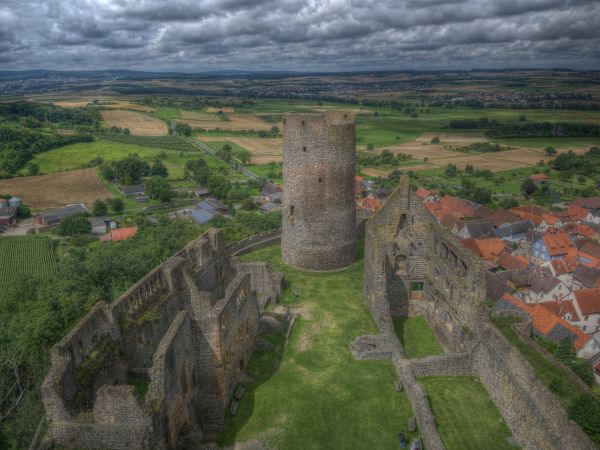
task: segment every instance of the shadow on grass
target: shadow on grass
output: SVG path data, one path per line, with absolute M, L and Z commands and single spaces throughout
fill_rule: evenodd
M 230 411 L 231 401 L 225 414 L 224 427 L 224 431 L 218 436 L 218 444 L 222 446 L 233 445 L 237 440 L 237 435 L 254 413 L 255 395 L 256 390 L 279 371 L 280 366 L 283 355 L 285 343 L 285 335 L 279 333 L 261 334 L 260 339 L 272 347 L 255 350 L 244 372 L 249 379 L 238 383 L 246 389 L 245 394 L 239 402 L 239 407 L 236 415 L 232 416 Z

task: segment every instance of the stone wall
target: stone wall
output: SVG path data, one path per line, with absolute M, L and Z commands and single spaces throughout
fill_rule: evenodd
M 288 113 L 284 114 L 283 178 L 285 183 L 282 222 L 282 257 L 285 264 L 304 269 L 318 271 L 336 270 L 352 264 L 355 259 L 356 223 L 355 202 L 355 169 L 356 157 L 354 116 L 349 112 L 327 111 L 319 114 L 306 114 Z
M 478 376 L 520 445 L 526 449 L 554 448 L 559 449 L 582 449 L 593 448 L 591 441 L 576 424 L 569 420 L 559 401 L 536 377 L 532 368 L 527 361 L 501 334 L 490 321 L 483 305 L 486 289 L 485 271 L 479 259 L 462 247 L 456 238 L 435 222 L 421 202 L 408 188 L 408 177 L 401 177 L 400 185 L 373 217 L 367 221 L 365 249 L 365 298 L 382 333 L 392 333 L 392 315 L 423 314 L 448 355 L 406 361 L 400 348 L 394 352 L 393 362 L 408 394 L 427 448 L 444 448 L 436 432 L 433 418 L 423 388 L 415 379 L 420 376 L 451 376 L 469 374 Z M 424 286 L 421 299 L 411 294 L 411 283 L 422 281 Z
M 98 303 L 64 339 L 51 350 L 51 369 L 42 386 L 42 395 L 47 414 L 48 430 L 45 442 L 71 448 L 177 448 L 186 435 L 209 438 L 222 429 L 224 412 L 242 372 L 252 353 L 260 322 L 260 312 L 254 285 L 265 289 L 268 300 L 279 297 L 283 276 L 260 263 L 251 263 L 240 270 L 227 252 L 221 231 L 210 229 L 136 283 L 111 305 Z M 147 383 L 149 391 L 143 399 L 136 392 L 133 386 Z

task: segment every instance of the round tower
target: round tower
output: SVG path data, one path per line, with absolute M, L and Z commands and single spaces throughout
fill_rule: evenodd
M 350 113 L 341 111 L 328 111 L 317 114 L 286 113 L 283 118 L 284 140 L 283 158 L 284 204 L 281 245 L 283 262 L 298 268 L 315 271 L 324 271 L 340 269 L 353 263 L 355 258 L 356 221 L 355 216 L 355 169 L 356 161 L 354 116 Z

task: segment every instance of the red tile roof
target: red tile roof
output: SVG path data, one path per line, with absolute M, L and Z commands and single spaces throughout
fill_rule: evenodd
M 594 238 L 598 235 L 597 231 L 588 225 L 584 224 L 576 223 L 568 223 L 563 229 L 568 232 L 573 234 L 590 238 Z
M 571 320 L 576 322 L 580 320 L 572 301 L 568 300 L 564 300 L 560 301 L 549 301 L 537 303 L 541 306 L 547 309 L 555 314 L 560 317 L 566 320 L 565 317 L 567 314 L 571 316 Z
M 100 239 L 103 241 L 113 241 L 113 242 L 126 240 L 136 235 L 138 230 L 137 225 L 132 227 L 118 228 L 104 235 Z
M 367 197 L 368 198 L 362 198 L 357 200 L 357 207 L 364 210 L 369 211 L 375 212 L 376 211 L 380 208 L 382 204 L 381 200 L 375 198 L 371 198 Z
M 558 324 L 570 331 L 577 337 L 574 344 L 577 351 L 591 338 L 581 330 L 566 321 L 550 310 L 539 303 L 532 306 L 522 302 L 510 294 L 506 293 L 502 297 L 502 299 L 513 304 L 530 316 L 533 328 L 541 334 L 546 335 Z
M 424 205 L 429 209 L 429 211 L 435 215 L 437 219 L 441 222 L 447 214 L 451 214 L 460 219 L 467 217 L 474 217 L 476 213 L 474 208 L 468 201 L 448 195 L 446 195 L 439 200 L 440 201 L 428 202 Z
M 575 246 L 570 237 L 568 233 L 560 232 L 562 233 L 549 234 L 545 234 L 542 238 L 545 244 L 549 254 L 551 256 L 563 255 L 568 253 L 569 249 L 575 249 Z
M 582 220 L 586 218 L 589 213 L 587 209 L 575 204 L 571 204 L 567 210 L 567 216 L 573 220 Z
M 600 313 L 600 288 L 592 288 L 573 292 L 576 301 L 582 313 L 585 315 Z
M 544 173 L 536 173 L 538 174 L 533 174 L 528 177 L 530 179 L 534 181 L 544 181 L 548 180 L 548 175 Z
M 522 260 L 521 258 L 516 257 L 512 255 L 508 252 L 503 252 L 498 259 L 498 265 L 506 270 L 516 270 L 521 269 L 527 267 L 527 262 Z
M 434 194 L 434 192 L 421 187 L 420 187 L 416 190 L 415 194 L 422 199 L 424 199 L 428 197 L 429 196 Z
M 552 266 L 553 270 L 556 275 L 560 275 L 574 272 L 577 266 L 577 260 L 571 257 L 567 257 L 563 259 L 554 259 L 550 261 L 550 265 Z
M 503 252 L 507 250 L 507 246 L 505 242 L 498 238 L 492 238 L 480 239 L 469 238 L 461 240 L 462 245 L 478 255 L 482 260 L 497 260 Z

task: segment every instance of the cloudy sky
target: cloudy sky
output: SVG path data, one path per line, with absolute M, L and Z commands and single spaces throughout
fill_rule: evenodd
M 197 71 L 225 69 L 263 70 L 319 70 L 530 67 L 600 68 L 600 0 L 249 0 L 0 0 L 0 69 L 115 69 Z

